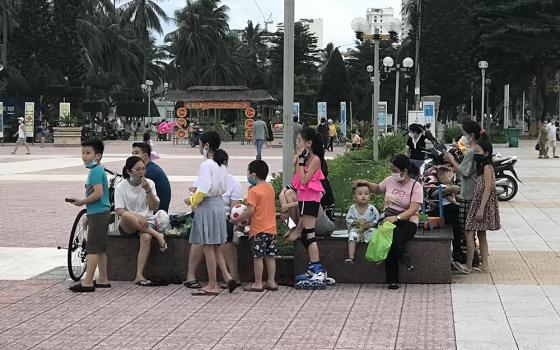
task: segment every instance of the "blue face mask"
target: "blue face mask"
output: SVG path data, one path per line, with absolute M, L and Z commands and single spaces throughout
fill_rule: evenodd
M 89 169 L 91 169 L 97 165 L 97 162 L 94 160 L 91 161 L 85 164 L 85 167 Z
M 247 175 L 247 179 L 248 183 L 252 186 L 256 186 L 257 183 L 255 178 L 253 178 L 249 175 Z

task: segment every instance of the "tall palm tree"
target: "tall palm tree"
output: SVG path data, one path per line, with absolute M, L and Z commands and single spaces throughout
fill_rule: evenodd
M 207 78 L 212 74 L 203 72 L 199 67 L 220 67 L 216 59 L 211 63 L 212 59 L 225 53 L 226 42 L 229 29 L 227 12 L 229 8 L 221 4 L 221 0 L 187 0 L 187 5 L 182 9 L 175 11 L 175 21 L 178 28 L 165 36 L 165 41 L 169 43 L 171 53 L 173 57 L 171 64 L 171 69 L 180 74 L 176 82 L 178 86 L 184 87 L 202 83 L 204 74 L 204 80 L 217 80 Z
M 242 41 L 247 51 L 248 57 L 252 59 L 255 64 L 264 61 L 266 54 L 267 47 L 264 41 L 263 36 L 266 32 L 260 27 L 260 23 L 255 26 L 250 19 L 247 23 L 247 27 L 243 30 L 242 36 L 243 40 Z
M 161 24 L 161 20 L 168 23 L 169 19 L 164 10 L 156 3 L 161 0 L 130 0 L 118 8 L 121 12 L 121 18 L 123 22 L 128 23 L 136 33 L 144 46 L 144 56 L 142 76 L 142 80 L 146 79 L 148 64 L 148 57 L 151 49 L 150 34 L 152 30 L 159 34 L 163 34 L 163 30 Z

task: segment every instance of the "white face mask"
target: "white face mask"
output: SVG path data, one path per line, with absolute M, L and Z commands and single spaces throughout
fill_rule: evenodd
M 404 180 L 404 176 L 402 176 L 400 172 L 395 172 L 397 173 L 391 173 L 391 175 L 396 181 L 400 181 Z

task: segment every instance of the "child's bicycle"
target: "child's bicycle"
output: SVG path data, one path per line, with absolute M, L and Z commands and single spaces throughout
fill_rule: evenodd
M 87 221 L 86 210 L 84 207 L 77 215 L 74 221 L 68 243 L 67 265 L 69 274 L 72 280 L 79 281 L 85 272 L 86 268 L 86 261 L 87 251 L 86 247 L 87 239 Z M 118 217 L 114 210 L 114 193 L 115 185 L 122 180 L 122 175 L 112 171 L 105 169 L 105 172 L 112 176 L 109 181 L 109 196 L 111 207 L 111 215 L 110 230 L 118 228 Z M 59 245 L 58 249 L 63 249 Z

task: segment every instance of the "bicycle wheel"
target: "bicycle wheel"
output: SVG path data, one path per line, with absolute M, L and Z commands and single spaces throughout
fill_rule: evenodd
M 77 215 L 73 225 L 69 240 L 68 249 L 68 271 L 72 280 L 79 281 L 85 272 L 86 268 L 86 257 L 87 253 L 86 249 L 87 227 L 84 221 L 86 216 L 86 209 L 82 209 Z

